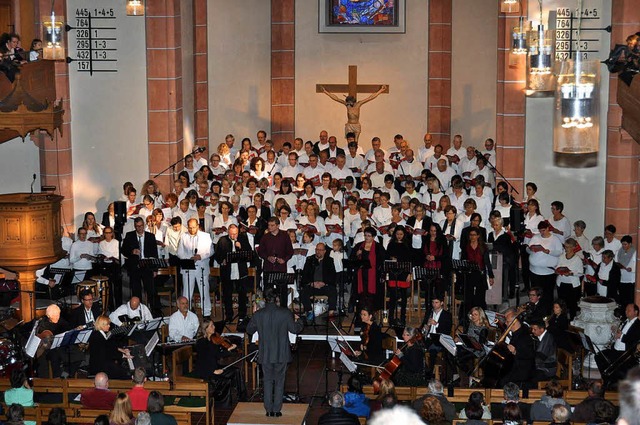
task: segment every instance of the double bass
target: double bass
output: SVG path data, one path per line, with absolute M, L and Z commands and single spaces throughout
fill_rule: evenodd
M 524 304 L 517 309 L 515 318 L 504 331 L 499 339 L 482 360 L 478 364 L 474 370 L 470 375 L 473 375 L 478 368 L 483 366 L 484 376 L 482 383 L 483 387 L 493 388 L 501 378 L 509 372 L 513 366 L 515 355 L 508 349 L 508 345 L 505 341 L 506 337 L 512 329 L 515 323 L 519 321 L 521 317 L 529 308 L 529 304 Z

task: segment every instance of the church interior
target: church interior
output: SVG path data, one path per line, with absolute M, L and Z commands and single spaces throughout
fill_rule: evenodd
M 17 60 L 0 45 L 4 60 L 0 75 L 0 357 L 0 392 L 12 388 L 13 361 L 26 373 L 37 396 L 61 396 L 45 408 L 26 406 L 25 419 L 43 423 L 53 407 L 63 407 L 69 424 L 88 421 L 71 397 L 93 387 L 95 374 L 79 374 L 60 381 L 51 364 L 43 377 L 15 340 L 34 319 L 49 318 L 48 305 L 60 305 L 64 314 L 82 305 L 80 281 L 73 281 L 73 306 L 55 300 L 38 304 L 41 270 L 66 256 L 63 239 L 77 240 L 90 211 L 99 225 L 112 206 L 128 202 L 126 182 L 131 182 L 138 195 L 116 237 L 124 256 L 126 231 L 136 233 L 134 221 L 145 201 L 143 189 L 153 179 L 152 199 L 174 193 L 187 157 L 210 161 L 233 134 L 232 154 L 241 150 L 246 137 L 268 165 L 260 130 L 271 142 L 282 178 L 297 138 L 316 147 L 325 132 L 349 158 L 349 141 L 355 140 L 371 180 L 377 171 L 372 140 L 378 138 L 385 155 L 399 152 L 401 140 L 421 164 L 415 179 L 420 201 L 433 194 L 422 174 L 441 176 L 418 153 L 440 145 L 449 168 L 463 175 L 457 163 L 471 146 L 471 160 L 488 158 L 490 199 L 487 214 L 495 209 L 497 184 L 502 182 L 508 203 L 521 212 L 504 231 L 513 235 L 513 277 L 500 265 L 503 292 L 496 302 L 479 301 L 486 312 L 495 311 L 507 326 L 489 329 L 496 346 L 517 332 L 535 286 L 562 275 L 554 261 L 544 279 L 528 281 L 529 256 L 542 255 L 524 244 L 539 234 L 521 223 L 533 198 L 555 241 L 555 219 L 569 222 L 569 233 L 560 231 L 559 256 L 563 259 L 567 238 L 602 259 L 603 251 L 592 246 L 599 236 L 605 252 L 616 238 L 633 249 L 628 265 L 613 257 L 629 290 L 612 296 L 592 257 L 585 254 L 576 296 L 583 313 L 592 308 L 600 323 L 562 312 L 578 342 L 553 351 L 553 377 L 519 382 L 521 404 L 533 405 L 551 394 L 574 408 L 597 390 L 617 411 L 626 371 L 640 363 L 636 342 L 615 344 L 631 332 L 640 302 L 635 273 L 640 222 L 640 82 L 638 60 L 640 28 L 640 6 L 631 0 L 0 0 L 0 33 L 19 34 L 23 57 Z M 345 291 L 338 287 L 337 321 L 324 310 L 316 315 L 300 306 L 292 320 L 306 322 L 285 377 L 282 417 L 264 417 L 261 369 L 252 357 L 234 365 L 244 383 L 230 383 L 231 400 L 217 401 L 210 381 L 183 376 L 198 362 L 193 345 L 172 350 L 165 331 L 150 361 L 158 363 L 144 388 L 163 393 L 167 411 L 181 423 L 302 423 L 324 423 L 320 417 L 334 408 L 333 390 L 342 391 L 345 407 L 353 393 L 367 396 L 366 413 L 355 411 L 361 423 L 382 423 L 386 400 L 375 388 L 382 371 L 366 363 L 354 373 L 327 344 L 343 335 L 360 351 L 361 329 L 370 329 L 359 308 L 342 304 Z M 551 416 L 529 417 L 529 405 L 517 419 L 503 418 L 501 405 L 507 394 L 505 376 L 490 384 L 484 380 L 482 354 L 463 372 L 456 357 L 430 338 L 434 299 L 444 299 L 444 310 L 453 313 L 450 337 L 466 332 L 473 321 L 466 290 L 456 294 L 452 286 L 441 294 L 419 286 L 414 270 L 400 321 L 387 305 L 389 274 L 382 276 L 384 307 L 375 306 L 371 315 L 384 339 L 383 383 L 395 380 L 384 367 L 398 348 L 414 346 L 414 338 L 402 338 L 408 327 L 424 330 L 425 377 L 416 384 L 394 385 L 393 404 L 409 406 L 426 424 L 440 420 L 419 403 L 430 393 L 447 399 L 455 417 L 448 417 L 446 404 L 439 408 L 443 423 L 465 423 L 459 415 L 477 391 L 484 397 L 485 423 L 551 421 Z M 226 276 L 222 258 L 213 262 L 219 239 L 229 236 L 227 222 L 221 235 L 208 226 L 212 261 L 206 268 L 211 294 L 184 290 L 200 324 L 207 319 L 246 356 L 252 343 L 237 304 L 247 300 L 234 294 L 231 314 L 218 288 L 237 278 L 237 265 Z M 169 279 L 152 314 L 159 317 L 180 313 L 178 285 L 191 280 L 172 264 L 161 263 Z M 538 348 L 553 311 L 569 301 L 553 279 L 547 299 L 549 312 L 528 320 Z M 248 263 L 249 291 L 266 286 L 270 255 L 262 255 L 253 234 L 249 251 L 264 259 Z M 137 294 L 125 263 L 111 282 L 125 287 L 113 301 L 95 293 L 105 313 Z M 337 183 L 342 231 L 351 193 L 362 189 L 360 168 L 352 190 L 328 165 L 325 169 Z M 209 179 L 206 208 L 212 222 L 219 211 L 208 212 L 214 182 L 225 190 L 223 175 Z M 367 272 L 354 268 L 351 295 L 361 290 Z M 356 252 L 356 232 L 340 236 L 348 256 Z M 461 288 L 468 284 L 463 272 L 449 270 L 448 282 Z M 242 162 L 239 175 L 225 183 L 232 194 L 238 181 L 249 187 L 242 174 L 250 165 Z M 110 389 L 115 395 L 131 388 L 130 380 L 115 380 Z M 331 204 L 315 206 L 326 223 L 332 218 Z M 473 199 L 475 181 L 465 177 L 464 198 Z M 421 244 L 411 251 L 420 267 L 427 261 Z M 452 162 L 454 136 L 462 139 L 463 152 Z M 416 218 L 398 200 L 394 202 L 407 223 Z M 628 70 L 610 54 L 624 47 Z M 302 249 L 304 235 L 297 218 L 295 249 Z M 595 353 L 607 349 L 617 356 L 601 364 Z M 30 59 L 30 44 L 40 38 L 43 49 Z M 198 183 L 175 194 L 180 202 L 194 188 L 200 198 Z M 376 226 L 376 244 L 387 246 L 394 230 L 383 239 Z M 491 291 L 494 279 L 481 269 L 478 273 Z M 407 182 L 398 177 L 392 184 L 403 195 Z M 490 217 L 482 217 L 484 237 L 491 233 Z M 385 159 L 395 178 L 406 174 Z M 459 199 L 447 182 L 440 192 Z M 197 399 L 194 405 L 179 405 L 179 397 Z M 143 303 L 154 306 L 145 283 Z M 334 237 L 320 237 L 329 253 Z M 299 275 L 314 252 L 304 253 Z M 557 423 L 596 422 L 587 417 Z M 586 333 L 593 352 L 579 342 Z M 88 238 L 104 239 L 104 227 Z M 604 323 L 606 336 L 592 330 Z M 85 412 L 111 414 L 111 408 Z M 279 217 L 272 204 L 269 213 Z

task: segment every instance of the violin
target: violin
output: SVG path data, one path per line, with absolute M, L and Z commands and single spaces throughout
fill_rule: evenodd
M 371 325 L 370 324 L 366 324 L 363 328 L 363 329 L 361 333 L 361 338 L 362 342 L 361 344 L 362 348 L 362 352 L 365 358 L 367 358 L 366 351 L 370 338 L 369 332 L 370 332 Z
M 400 366 L 402 362 L 401 358 L 395 353 L 391 360 L 386 363 L 384 367 L 373 380 L 373 384 L 374 394 L 378 394 L 380 390 L 380 386 L 383 380 L 390 380 L 391 377 Z M 421 332 L 419 332 L 404 344 L 401 350 L 402 351 L 409 346 L 414 344 L 419 341 L 421 341 L 423 337 Z
M 233 344 L 228 340 L 216 332 L 212 336 L 211 334 L 210 341 L 214 344 L 220 346 L 226 350 L 228 350 L 235 344 Z

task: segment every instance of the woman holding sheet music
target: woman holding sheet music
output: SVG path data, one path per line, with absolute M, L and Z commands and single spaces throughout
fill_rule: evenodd
M 376 230 L 371 227 L 367 227 L 364 231 L 364 241 L 357 244 L 351 254 L 351 259 L 361 261 L 367 262 L 366 268 L 364 264 L 357 268 L 356 279 L 352 287 L 353 297 L 359 304 L 360 308 L 368 307 L 372 311 L 380 309 L 383 304 L 384 291 L 381 280 L 381 274 L 385 257 L 385 251 L 381 244 L 375 240 Z
M 389 304 L 389 319 L 393 326 L 404 326 L 406 319 L 407 293 L 410 286 L 410 274 L 403 271 L 401 272 L 387 274 L 388 295 L 390 299 Z M 413 252 L 404 226 L 397 226 L 394 231 L 386 252 L 386 261 L 409 262 L 413 259 Z M 396 319 L 396 313 L 398 298 L 400 302 L 401 313 L 399 323 Z
M 543 293 L 541 301 L 544 316 L 551 312 L 552 308 L 554 289 L 556 278 L 555 270 L 557 266 L 559 259 L 563 252 L 563 247 L 560 239 L 555 237 L 551 232 L 549 222 L 545 220 L 538 224 L 539 235 L 534 235 L 531 239 L 526 249 L 529 256 L 529 264 L 530 278 L 532 287 L 537 286 L 543 288 Z
M 308 203 L 306 210 L 306 215 L 298 218 L 298 230 L 300 235 L 307 231 L 311 231 L 317 236 L 317 242 L 322 242 L 327 230 L 323 218 L 318 216 L 319 212 L 319 206 L 315 203 Z
M 447 241 L 443 234 L 438 224 L 432 223 L 429 228 L 429 233 L 422 247 L 422 252 L 424 260 L 423 266 L 427 269 L 436 270 L 437 272 L 428 277 L 426 281 L 421 282 L 421 290 L 425 292 L 425 296 L 429 301 L 435 294 L 444 294 L 448 286 L 451 266 L 450 258 Z
M 487 246 L 480 237 L 481 231 L 475 227 L 471 227 L 468 234 L 469 238 L 468 243 L 461 248 L 461 259 L 466 260 L 473 265 L 477 266 L 477 270 L 473 270 L 466 274 L 466 284 L 464 288 L 464 305 L 463 312 L 468 311 L 473 307 L 477 307 L 486 308 L 485 294 L 489 285 L 493 285 L 494 281 L 494 276 Z
M 457 350 L 457 362 L 460 369 L 460 377 L 468 376 L 473 371 L 473 359 L 482 357 L 485 353 L 483 346 L 486 345 L 490 325 L 486 314 L 482 308 L 478 307 L 474 307 L 470 309 L 469 318 L 469 324 L 465 330 L 465 334 L 474 345 L 468 346 L 465 342 L 463 350 Z

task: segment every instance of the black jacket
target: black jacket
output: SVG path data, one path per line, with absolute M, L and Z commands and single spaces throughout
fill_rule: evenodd
M 359 420 L 357 416 L 353 414 L 348 412 L 343 408 L 335 408 L 331 407 L 329 411 L 321 416 L 318 421 L 318 425 L 359 425 Z
M 133 268 L 138 266 L 139 259 L 138 255 L 133 254 L 133 249 L 139 249 L 139 243 L 136 231 L 129 231 L 126 235 L 122 243 L 121 253 L 126 259 L 126 266 L 129 268 Z M 144 248 L 143 253 L 145 258 L 158 258 L 158 254 L 156 241 L 156 237 L 152 233 L 145 231 L 144 233 L 143 246 Z
M 339 147 L 336 147 L 336 154 L 334 158 L 342 154 L 342 155 L 346 155 L 344 149 Z M 322 150 L 325 151 L 326 151 L 328 155 L 328 158 L 331 158 L 330 152 L 330 148 L 329 148 Z M 319 155 L 319 152 L 318 153 Z
M 246 332 L 251 335 L 257 331 L 259 334 L 259 340 L 260 348 L 258 356 L 258 363 L 262 364 L 283 363 L 289 363 L 292 359 L 288 333 L 289 332 L 297 334 L 301 332 L 303 328 L 303 323 L 299 320 L 295 321 L 292 314 L 287 308 L 277 306 L 272 303 L 267 303 L 265 307 L 257 311 L 252 317 L 247 326 Z
M 414 256 L 414 251 L 409 244 L 403 243 L 399 243 L 393 240 L 391 240 L 387 246 L 386 255 L 386 260 L 391 260 L 395 259 L 399 262 L 413 262 Z M 394 272 L 389 274 L 389 280 L 407 281 L 409 273 L 405 272 L 400 272 L 398 273 Z M 405 236 L 406 238 L 411 236 Z
M 77 328 L 75 327 L 86 325 L 86 319 L 84 313 L 84 307 L 81 302 L 80 306 L 72 310 L 69 317 L 69 323 L 72 328 Z M 93 315 L 94 320 L 98 318 L 102 314 L 102 310 L 94 300 L 91 310 Z
M 322 270 L 323 282 L 328 285 L 336 287 L 336 273 L 334 261 L 329 255 L 325 254 L 322 263 Z M 315 268 L 319 262 L 316 256 L 312 255 L 306 259 L 302 274 L 302 285 L 306 285 L 315 281 L 314 276 Z
M 267 220 L 271 217 L 271 210 L 268 206 L 264 205 L 262 205 L 259 213 L 258 220 L 263 220 L 266 224 Z M 240 209 L 238 213 L 239 219 L 245 223 L 248 218 L 248 214 L 245 207 L 240 207 Z M 266 229 L 266 225 L 265 223 L 265 227 Z
M 227 282 L 230 280 L 231 268 L 231 264 L 227 263 L 223 265 L 227 258 L 227 254 L 232 252 L 233 247 L 231 239 L 227 234 L 219 239 L 215 252 L 216 261 L 221 264 L 220 269 L 221 278 L 223 282 Z M 241 245 L 240 249 L 236 247 L 236 251 L 252 251 L 247 235 L 243 233 L 238 233 L 237 243 L 238 241 Z M 239 278 L 241 279 L 248 276 L 247 262 L 242 261 L 238 263 Z
M 640 340 L 640 318 L 635 320 L 635 321 L 628 330 L 621 338 L 621 342 L 625 343 L 626 350 L 630 349 L 633 346 Z
M 615 300 L 618 301 L 618 289 L 620 285 L 621 277 L 621 272 L 619 267 L 614 261 L 613 263 L 607 280 L 602 282 L 603 285 L 607 287 L 607 291 L 606 296 Z M 602 261 L 595 269 L 595 276 L 597 277 L 601 266 L 603 265 Z
M 254 235 L 254 245 L 259 245 L 261 239 L 265 232 L 267 228 L 267 220 L 259 217 L 256 221 L 253 226 L 257 228 L 257 230 Z M 241 224 L 242 223 L 239 227 L 241 233 L 247 233 L 248 229 L 247 228 L 249 225 L 246 218 L 241 220 Z
M 431 226 L 432 222 L 431 218 L 427 216 L 425 216 L 422 221 L 422 224 L 420 228 L 426 231 L 426 232 L 422 237 L 422 245 L 423 247 L 425 242 L 429 237 L 429 230 Z M 411 227 L 414 228 L 415 226 L 416 221 L 416 217 L 414 216 L 410 216 L 406 221 L 406 225 Z M 406 235 L 411 239 L 412 235 Z
M 513 345 L 516 349 L 515 359 L 512 367 L 508 374 L 509 380 L 519 384 L 524 381 L 528 381 L 531 377 L 535 367 L 535 359 L 534 342 L 531 336 L 530 331 L 528 326 L 522 325 L 522 327 L 513 333 L 510 340 L 510 345 Z
M 460 237 L 460 246 L 463 247 L 468 243 L 469 239 L 469 234 L 471 227 L 472 226 L 467 226 L 462 229 Z M 479 236 L 479 240 L 480 240 L 486 243 L 487 241 L 487 230 L 483 227 L 478 227 L 479 231 L 480 231 Z
M 451 313 L 447 310 L 443 309 L 441 313 L 438 321 L 438 325 L 436 329 L 436 333 L 451 335 L 453 321 L 452 323 L 452 317 Z M 423 327 L 427 325 L 428 321 L 432 318 L 433 314 L 433 310 L 431 309 L 426 313 L 422 323 Z
M 543 372 L 548 379 L 556 375 L 557 367 L 557 358 L 556 354 L 557 346 L 553 335 L 547 331 L 544 335 L 542 340 L 536 342 L 536 352 L 535 356 L 536 370 Z

